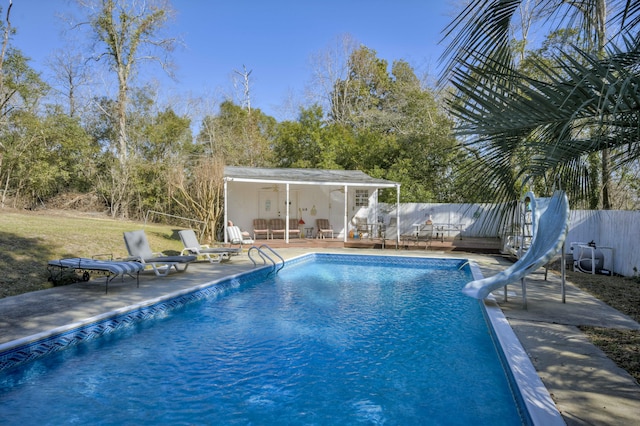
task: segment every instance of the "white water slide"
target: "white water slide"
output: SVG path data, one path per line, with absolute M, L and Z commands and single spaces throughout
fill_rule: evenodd
M 518 280 L 522 280 L 522 293 L 524 305 L 526 306 L 526 295 L 525 276 L 546 264 L 561 251 L 568 231 L 569 223 L 569 208 L 567 196 L 563 191 L 555 191 L 551 198 L 535 198 L 532 192 L 527 193 L 525 199 L 530 199 L 532 215 L 532 240 L 530 246 L 523 256 L 510 267 L 494 276 L 470 282 L 463 288 L 462 292 L 471 297 L 478 299 L 485 299 L 491 292 Z

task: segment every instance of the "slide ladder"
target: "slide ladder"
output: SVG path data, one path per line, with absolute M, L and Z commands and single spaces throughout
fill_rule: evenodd
M 253 262 L 254 267 L 258 265 L 252 254 L 254 252 L 258 254 L 262 261 L 262 265 L 266 265 L 267 259 L 272 265 L 272 269 L 270 273 L 274 272 L 277 274 L 285 265 L 285 261 L 281 255 L 279 254 L 272 248 L 266 244 L 263 244 L 259 246 L 252 246 L 248 251 L 248 255 L 249 259 Z M 276 257 L 280 259 L 281 263 L 279 267 L 277 262 L 267 253 L 267 251 Z

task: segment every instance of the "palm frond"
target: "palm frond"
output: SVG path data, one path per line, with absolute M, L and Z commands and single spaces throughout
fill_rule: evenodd
M 590 188 L 590 184 L 581 181 L 593 177 L 585 172 L 585 156 L 607 148 L 625 152 L 613 156 L 614 166 L 639 158 L 638 122 L 640 115 L 640 75 L 638 68 L 640 56 L 640 45 L 637 40 L 627 40 L 624 48 L 609 46 L 605 60 L 576 48 L 557 57 L 554 68 L 540 62 L 539 69 L 544 72 L 544 81 L 534 79 L 512 70 L 507 71 L 494 57 L 475 54 L 472 63 L 465 64 L 465 72 L 454 70 L 452 83 L 458 91 L 449 104 L 450 110 L 459 123 L 456 130 L 458 135 L 467 137 L 466 145 L 480 153 L 483 162 L 470 163 L 470 169 L 464 172 L 470 176 L 481 176 L 480 182 L 490 182 L 495 196 L 513 195 L 514 190 L 500 187 L 522 181 L 528 176 L 540 178 L 552 172 L 563 177 L 580 180 L 566 184 L 576 190 L 575 197 L 583 200 L 586 194 L 579 192 Z M 575 166 L 575 172 L 568 171 Z

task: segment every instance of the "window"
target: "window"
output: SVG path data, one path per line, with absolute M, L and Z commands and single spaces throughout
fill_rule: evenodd
M 358 207 L 368 207 L 369 205 L 369 191 L 367 190 L 362 190 L 356 189 L 355 192 L 355 206 Z

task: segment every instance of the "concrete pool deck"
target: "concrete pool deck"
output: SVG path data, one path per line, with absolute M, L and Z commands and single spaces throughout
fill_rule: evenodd
M 544 281 L 544 269 L 529 275 L 527 289 L 528 309 L 523 309 L 519 285 L 509 286 L 510 295 L 507 302 L 503 302 L 501 292 L 495 292 L 496 299 L 568 425 L 591 425 L 636 424 L 640 416 L 640 387 L 631 376 L 617 366 L 598 349 L 590 343 L 576 326 L 581 325 L 604 326 L 614 328 L 640 329 L 640 324 L 568 283 L 566 287 L 566 304 L 561 303 L 560 278 L 557 274 L 549 273 L 548 281 Z M 140 287 L 136 289 L 135 280 L 114 280 L 109 286 L 109 294 L 104 293 L 104 278 L 0 299 L 0 344 L 5 343 L 88 318 L 252 269 L 253 265 L 244 253 L 223 264 L 196 263 L 191 265 L 186 273 L 173 273 L 166 277 L 158 277 L 148 272 L 140 275 Z M 505 268 L 509 263 L 500 257 L 461 253 L 452 254 L 418 251 L 388 251 L 355 249 L 317 249 L 318 252 L 469 258 L 475 261 L 485 276 L 490 276 Z M 286 260 L 307 253 L 310 249 L 277 249 Z

